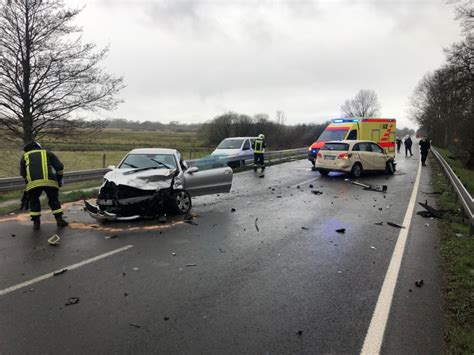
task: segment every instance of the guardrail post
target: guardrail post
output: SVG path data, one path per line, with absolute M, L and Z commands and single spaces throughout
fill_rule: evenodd
M 102 162 L 102 168 L 105 168 L 106 166 L 106 153 L 104 153 L 102 159 L 103 157 Z

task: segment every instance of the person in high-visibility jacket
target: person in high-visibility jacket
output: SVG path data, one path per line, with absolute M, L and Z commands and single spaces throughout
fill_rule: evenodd
M 264 154 L 266 145 L 265 142 L 265 138 L 263 134 L 259 134 L 258 138 L 254 141 L 254 147 L 253 145 L 254 153 L 254 172 L 256 172 L 259 166 L 260 168 L 261 166 L 262 172 L 265 170 L 264 159 Z
M 24 146 L 24 154 L 21 159 L 20 166 L 20 174 L 25 179 L 26 187 L 25 189 L 29 199 L 30 213 L 34 230 L 40 230 L 40 224 L 41 210 L 40 197 L 44 190 L 48 198 L 48 203 L 56 220 L 58 228 L 68 226 L 68 222 L 63 219 L 63 211 L 59 199 L 59 188 L 63 183 L 63 172 L 64 166 L 55 154 L 42 148 L 40 144 L 36 142 L 30 142 Z

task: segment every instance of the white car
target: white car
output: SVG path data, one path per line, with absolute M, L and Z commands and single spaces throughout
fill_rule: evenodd
M 222 140 L 215 150 L 211 154 L 212 157 L 216 157 L 226 159 L 228 162 L 229 166 L 234 167 L 244 166 L 246 160 L 252 159 L 254 153 L 253 148 L 254 142 L 258 137 L 229 137 Z
M 191 196 L 230 192 L 233 174 L 229 166 L 207 170 L 199 170 L 197 166 L 189 167 L 180 154 L 176 149 L 148 148 L 146 149 L 134 149 L 125 156 L 120 163 L 104 176 L 104 181 L 99 191 L 96 206 L 86 202 L 86 208 L 90 215 L 101 221 L 120 220 L 126 220 L 159 216 L 167 211 L 171 211 L 180 214 L 188 213 L 191 208 Z
M 357 178 L 365 171 L 383 171 L 389 174 L 394 174 L 396 166 L 392 155 L 387 154 L 385 150 L 373 141 L 353 140 L 344 140 L 342 141 L 336 141 L 326 142 L 324 146 L 318 152 L 315 166 L 322 176 L 326 176 L 332 171 L 346 172 Z

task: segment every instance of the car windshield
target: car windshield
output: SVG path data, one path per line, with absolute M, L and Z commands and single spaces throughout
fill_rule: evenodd
M 345 143 L 326 143 L 323 148 L 323 150 L 340 151 L 348 151 L 349 149 L 349 144 Z
M 240 149 L 242 145 L 243 141 L 243 139 L 225 139 L 218 145 L 217 149 Z
M 128 154 L 119 167 L 119 169 L 125 169 L 129 168 L 138 169 L 156 169 L 154 168 L 172 169 L 176 168 L 176 160 L 172 154 Z
M 337 130 L 326 130 L 319 136 L 318 141 L 324 141 L 339 140 L 343 140 L 347 133 L 348 129 L 339 129 Z

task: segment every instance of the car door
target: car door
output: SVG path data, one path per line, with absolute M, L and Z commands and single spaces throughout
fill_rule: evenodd
M 184 189 L 192 196 L 196 196 L 220 193 L 226 193 L 230 191 L 232 185 L 233 173 L 230 167 L 226 166 L 226 167 L 204 170 L 200 170 L 196 167 L 192 167 L 184 171 Z
M 251 149 L 251 143 L 249 139 L 246 139 L 242 147 L 242 151 L 241 153 L 244 160 L 248 160 L 252 158 L 253 158 L 253 152 Z
M 374 165 L 374 170 L 385 170 L 386 166 L 387 156 L 385 152 L 381 147 L 374 143 L 370 143 L 370 144 L 372 151 L 371 156 L 372 154 Z
M 373 160 L 371 147 L 369 143 L 370 142 L 360 142 L 355 145 L 353 151 L 356 149 L 356 154 L 358 154 L 359 158 L 360 161 L 364 170 L 373 170 L 374 168 L 374 164 Z

